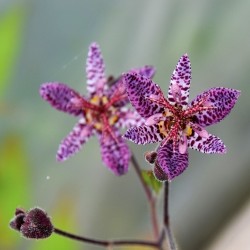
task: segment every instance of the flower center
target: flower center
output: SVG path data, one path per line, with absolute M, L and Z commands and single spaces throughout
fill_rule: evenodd
M 97 109 L 86 109 L 84 110 L 87 123 L 93 125 L 96 129 L 97 130 L 101 132 L 102 131 L 108 126 L 109 127 L 115 124 L 119 119 L 118 115 L 117 114 L 117 110 L 113 105 L 109 105 L 111 100 L 109 100 L 107 96 L 97 96 L 97 95 L 92 97 L 89 101 L 90 103 L 95 105 Z
M 169 112 L 169 109 L 165 109 L 163 113 L 162 112 L 162 117 L 161 121 L 158 122 L 158 127 L 161 134 L 168 140 L 179 141 L 179 140 L 183 133 L 187 136 L 190 136 L 193 132 L 193 130 L 189 124 L 192 120 L 192 118 L 185 114 L 181 107 L 176 106 L 173 106 L 172 112 Z
M 194 115 L 199 112 L 210 109 L 214 108 L 207 103 L 207 99 L 205 96 L 204 98 L 192 106 L 185 108 L 180 104 L 176 103 L 175 105 L 171 105 L 167 99 L 160 99 L 156 100 L 157 103 L 165 107 L 164 111 L 160 114 L 155 115 L 159 131 L 163 139 L 161 146 L 164 146 L 170 139 L 173 143 L 174 151 L 178 145 L 180 153 L 185 153 L 187 149 L 187 137 L 191 137 L 195 131 L 199 136 L 204 137 L 208 137 L 208 132 L 203 128 L 195 122 Z

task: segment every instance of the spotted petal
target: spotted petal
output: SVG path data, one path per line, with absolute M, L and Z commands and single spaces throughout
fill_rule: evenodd
M 215 135 L 209 134 L 209 136 L 207 137 L 202 137 L 200 136 L 195 132 L 193 135 L 188 137 L 188 147 L 199 151 L 203 153 L 211 154 L 213 153 L 217 153 L 221 154 L 226 153 L 226 147 L 220 138 L 216 137 Z
M 163 112 L 163 107 L 154 102 L 150 101 L 150 96 L 159 97 L 159 98 L 164 96 L 159 86 L 156 84 L 150 79 L 136 73 L 128 73 L 124 74 L 124 82 L 126 85 L 127 93 L 130 101 L 137 111 L 142 117 L 147 118 L 151 116 L 156 113 L 160 113 Z
M 50 103 L 50 105 L 58 110 L 77 116 L 82 113 L 82 106 L 80 105 L 83 99 L 82 98 L 79 93 L 78 93 L 74 90 L 70 88 L 66 85 L 62 83 L 54 82 L 49 82 L 41 85 L 40 90 L 40 94 L 42 98 Z
M 173 144 L 172 142 L 168 142 L 168 143 L 161 147 L 158 147 L 157 154 L 157 162 L 158 164 L 166 175 L 168 176 L 168 180 L 172 180 L 173 179 L 179 175 L 187 168 L 188 164 L 188 152 L 181 154 L 178 149 L 178 145 L 174 151 L 173 149 Z
M 203 127 L 218 123 L 220 121 L 228 115 L 236 103 L 237 100 L 241 92 L 235 89 L 234 89 L 219 87 L 215 87 L 217 88 L 212 88 L 206 91 L 199 95 L 192 101 L 190 105 L 192 106 L 201 100 L 205 98 L 206 98 L 206 102 L 204 106 L 211 106 L 214 108 L 209 110 L 205 110 L 196 114 L 195 114 L 194 118 L 196 122 L 197 123 L 201 126 Z
M 93 95 L 97 93 L 102 93 L 106 82 L 105 73 L 105 67 L 103 59 L 99 45 L 96 43 L 92 43 L 89 48 L 89 49 L 86 66 L 87 82 L 87 89 L 90 94 Z
M 57 152 L 57 160 L 59 161 L 63 161 L 67 159 L 72 155 L 78 152 L 83 144 L 86 142 L 93 133 L 94 132 L 92 127 L 86 124 L 84 119 L 81 119 L 75 126 L 73 129 L 69 134 L 61 143 Z
M 177 103 L 181 104 L 184 107 L 186 107 L 188 103 L 190 85 L 191 77 L 191 64 L 189 58 L 187 54 L 184 54 L 179 60 L 174 71 L 172 75 L 168 92 L 168 96 L 169 102 L 173 105 Z
M 142 75 L 148 78 L 152 78 L 154 76 L 155 72 L 155 68 L 153 66 L 149 66 L 148 65 L 138 68 L 137 68 L 132 69 L 128 72 L 133 73 L 131 72 L 136 73 Z M 114 83 L 111 87 L 107 92 L 108 92 L 107 94 L 109 97 L 115 94 L 120 87 L 124 84 L 123 82 L 123 78 L 121 77 L 119 77 Z M 119 107 L 125 106 L 129 101 L 128 97 L 126 97 L 119 101 L 114 104 L 114 106 Z
M 161 142 L 164 137 L 164 135 L 160 133 L 159 129 L 157 124 L 156 124 L 148 126 L 144 125 L 136 127 L 133 127 L 127 130 L 124 136 L 124 138 L 128 139 L 137 144 L 143 144 Z
M 117 99 L 113 104 L 114 107 L 124 107 L 129 101 L 126 91 L 125 86 L 122 80 L 122 77 L 119 77 L 111 87 L 105 91 L 105 95 L 110 99 L 116 98 Z
M 147 65 L 144 66 L 139 68 L 135 68 L 130 70 L 130 73 L 134 72 L 135 73 L 142 75 L 147 78 L 151 78 L 149 79 L 153 78 L 153 77 L 155 73 L 156 72 L 155 67 Z
M 117 123 L 116 122 L 117 127 L 128 128 L 132 127 L 133 126 L 138 126 L 142 125 L 145 121 L 134 109 L 130 109 L 126 107 L 122 107 L 119 113 L 119 119 Z
M 99 138 L 101 149 L 102 160 L 106 165 L 115 175 L 119 176 L 125 174 L 128 170 L 129 163 L 131 155 L 128 145 L 126 144 L 124 140 L 121 136 L 118 131 L 114 131 L 115 139 L 111 134 L 107 133 L 106 133 L 99 137 Z

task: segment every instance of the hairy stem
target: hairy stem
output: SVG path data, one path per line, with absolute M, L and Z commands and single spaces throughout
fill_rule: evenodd
M 167 180 L 164 184 L 164 217 L 163 215 L 164 221 L 164 225 L 167 236 L 168 241 L 170 250 L 177 250 L 177 247 L 176 249 L 174 238 L 171 231 L 169 217 L 169 183 Z
M 137 240 L 121 240 L 109 241 L 96 239 L 85 237 L 80 236 L 69 233 L 56 228 L 54 228 L 54 233 L 61 235 L 61 236 L 69 238 L 75 240 L 91 244 L 106 247 L 121 246 L 130 245 L 145 246 L 154 248 L 159 249 L 159 243 L 160 245 L 162 240 L 160 238 L 158 242 L 149 241 Z
M 142 176 L 141 170 L 139 165 L 134 155 L 132 155 L 131 160 L 137 174 L 139 178 L 145 192 L 150 206 L 151 217 L 153 228 L 155 239 L 158 239 L 159 237 L 159 229 L 157 216 L 156 209 L 156 201 L 154 196 L 153 196 L 151 191 L 145 182 Z

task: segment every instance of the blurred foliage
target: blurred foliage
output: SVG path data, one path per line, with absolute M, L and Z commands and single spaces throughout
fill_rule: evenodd
M 1 40 L 0 53 L 0 98 L 3 94 L 7 84 L 10 77 L 12 77 L 13 69 L 15 66 L 21 45 L 22 34 L 24 26 L 25 17 L 26 17 L 25 9 L 21 6 L 15 6 L 14 8 L 10 8 L 9 11 L 6 11 L 3 16 L 0 17 L 0 36 Z
M 73 198 L 65 197 L 64 193 L 62 192 L 55 202 L 55 207 L 53 207 L 52 218 L 52 223 L 54 226 L 66 231 L 68 231 L 77 228 L 76 218 L 74 214 L 74 211 L 75 203 Z M 63 237 L 56 234 L 54 234 L 46 240 L 42 240 L 38 242 L 34 243 L 34 250 L 55 249 L 66 250 L 70 249 L 71 250 L 79 249 L 78 245 L 81 244 L 81 250 L 86 248 L 82 245 L 82 243 L 77 243 L 77 242 L 70 239 L 63 238 Z
M 10 249 L 14 249 L 13 247 L 17 245 L 20 240 L 15 234 L 17 232 L 12 232 L 8 226 L 10 219 L 14 217 L 15 209 L 20 206 L 24 208 L 27 206 L 30 195 L 30 186 L 29 179 L 30 175 L 29 170 L 29 166 L 27 156 L 27 152 L 25 152 L 23 145 L 23 141 L 21 137 L 17 135 L 7 135 L 0 141 L 0 195 L 1 199 L 0 214 L 0 228 L 1 248 L 6 250 Z

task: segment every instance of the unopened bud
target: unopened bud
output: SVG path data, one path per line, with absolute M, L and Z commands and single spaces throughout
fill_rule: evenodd
M 157 157 L 157 153 L 154 151 L 150 151 L 152 152 L 146 152 L 145 155 L 145 160 L 151 164 L 153 164 L 155 161 Z
M 46 238 L 50 236 L 54 230 L 54 228 L 50 220 L 50 219 L 45 211 L 39 208 L 33 208 L 26 212 L 23 209 L 17 208 L 15 213 L 15 217 L 10 221 L 10 226 L 11 228 L 20 232 L 22 236 L 32 239 L 41 239 Z

